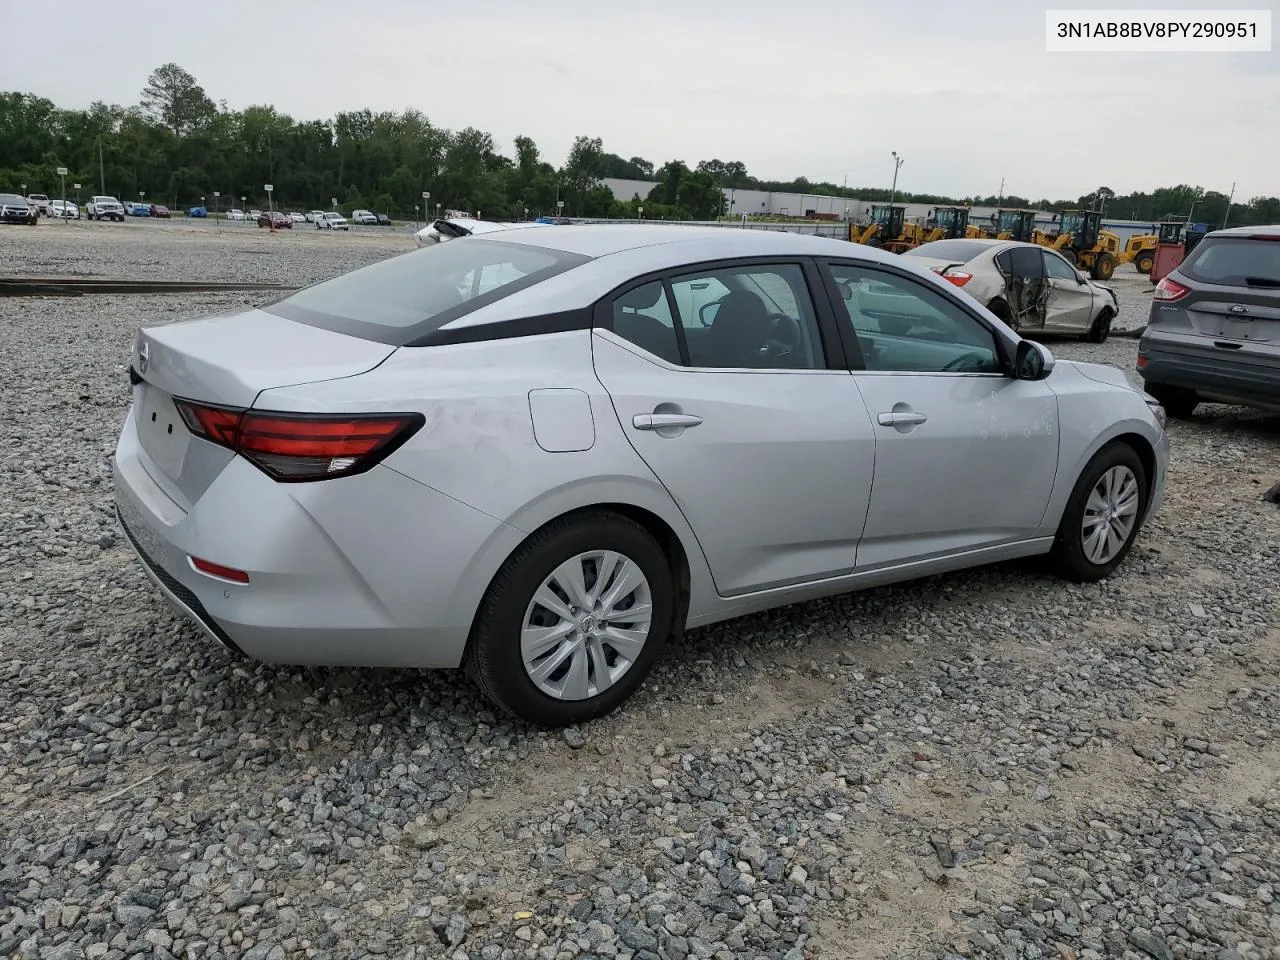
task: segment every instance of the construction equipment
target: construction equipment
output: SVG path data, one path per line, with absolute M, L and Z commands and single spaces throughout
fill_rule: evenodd
M 994 225 L 996 238 L 1002 240 L 1012 240 L 1022 242 L 1033 242 L 1033 235 L 1035 231 L 1035 223 L 1036 211 L 1030 210 L 997 210 Z
M 1101 214 L 1096 211 L 1067 211 L 1060 214 L 1057 232 L 1050 237 L 1046 245 L 1055 250 L 1074 264 L 1088 271 L 1095 280 L 1108 280 L 1112 276 L 1120 254 L 1120 241 L 1117 234 L 1101 229 Z
M 1156 284 L 1180 265 L 1185 258 L 1206 234 L 1208 229 L 1207 225 L 1202 223 L 1193 224 L 1181 219 L 1164 221 L 1158 225 L 1157 244 L 1152 267 L 1148 275 L 1151 283 Z
M 1117 257 L 1117 264 L 1134 263 L 1136 270 L 1142 274 L 1149 274 L 1154 263 L 1156 251 L 1158 244 L 1158 235 L 1153 233 L 1130 236 Z
M 905 213 L 905 205 L 873 205 L 871 209 L 871 222 L 864 227 L 850 226 L 850 241 L 880 247 L 886 246 L 890 241 L 899 241 L 903 236 Z
M 925 226 L 925 234 L 922 242 L 931 242 L 946 239 L 958 239 L 970 236 L 969 207 L 947 206 L 934 207 L 931 225 Z

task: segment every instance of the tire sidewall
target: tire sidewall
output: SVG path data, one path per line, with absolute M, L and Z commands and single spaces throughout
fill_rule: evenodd
M 1102 579 L 1110 575 L 1126 558 L 1141 531 L 1149 499 L 1148 479 L 1141 460 L 1135 451 L 1125 443 L 1113 441 L 1094 455 L 1079 476 L 1061 520 L 1054 547 L 1065 573 L 1072 579 L 1089 582 Z M 1104 564 L 1094 564 L 1085 556 L 1081 532 L 1085 508 L 1090 494 L 1104 473 L 1116 466 L 1126 466 L 1135 474 L 1139 487 L 1139 502 L 1137 519 L 1129 537 L 1116 556 Z
M 481 683 L 507 710 L 524 720 L 541 726 L 556 727 L 584 722 L 609 713 L 631 696 L 646 678 L 670 634 L 675 601 L 671 569 L 661 547 L 642 527 L 622 518 L 598 514 L 575 519 L 514 556 L 484 603 L 473 641 L 472 667 L 482 674 Z M 599 550 L 615 550 L 640 566 L 650 586 L 652 608 L 651 631 L 639 658 L 619 681 L 598 696 L 582 701 L 559 700 L 542 693 L 529 677 L 522 659 L 520 637 L 529 603 L 542 582 L 563 562 L 579 554 Z

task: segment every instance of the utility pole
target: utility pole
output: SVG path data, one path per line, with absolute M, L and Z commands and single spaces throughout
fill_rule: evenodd
M 105 178 L 103 158 L 101 134 L 100 133 L 98 140 L 100 168 L 100 188 L 102 193 L 105 197 Z
M 1222 228 L 1226 229 L 1232 204 L 1236 182 L 1233 181 L 1226 208 L 1223 221 Z
M 1002 206 L 1003 198 L 1003 192 L 1006 178 L 1002 177 L 999 190 L 998 199 L 998 207 Z
M 896 151 L 891 151 L 895 166 L 892 186 L 891 191 L 890 206 L 893 205 L 896 194 L 896 183 L 899 170 L 904 161 L 903 158 L 900 158 Z

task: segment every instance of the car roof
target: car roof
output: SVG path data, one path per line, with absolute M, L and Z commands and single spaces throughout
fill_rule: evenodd
M 1280 237 L 1280 225 L 1259 225 L 1257 226 L 1244 226 L 1215 230 L 1206 234 L 1206 238 L 1222 236 L 1255 236 L 1259 235 L 1271 237 Z
M 642 224 L 599 224 L 543 225 L 539 230 L 514 230 L 485 234 L 485 240 L 548 248 L 595 258 L 651 247 L 679 244 L 699 247 L 696 254 L 711 259 L 719 257 L 770 255 L 856 256 L 862 259 L 874 259 L 892 263 L 898 256 L 863 244 L 854 252 L 848 240 L 819 237 L 781 230 L 745 229 L 730 225 L 723 228 L 646 223 Z

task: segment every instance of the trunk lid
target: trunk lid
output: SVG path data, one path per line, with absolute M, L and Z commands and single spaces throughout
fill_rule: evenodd
M 140 329 L 131 358 L 134 384 L 134 415 L 143 468 L 181 508 L 190 509 L 234 455 L 230 450 L 194 438 L 173 402 L 175 397 L 207 404 L 249 409 L 263 390 L 354 376 L 375 368 L 395 351 L 396 347 L 297 323 L 254 308 Z
M 140 329 L 134 351 L 133 366 L 143 380 L 171 396 L 248 409 L 262 390 L 359 375 L 379 365 L 397 348 L 292 321 L 254 308 Z

